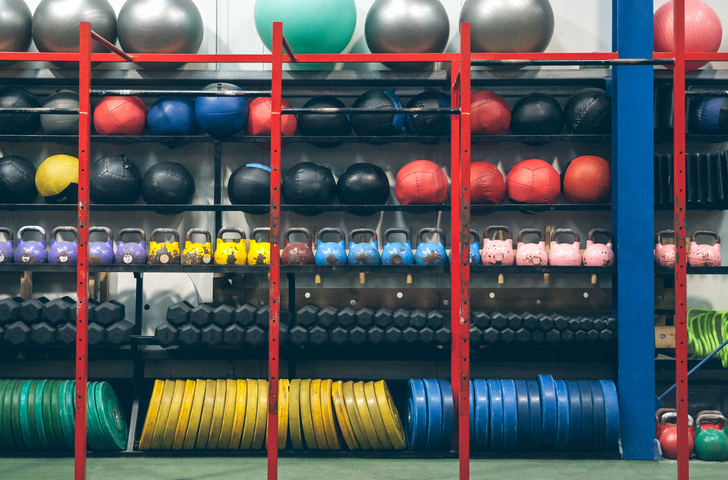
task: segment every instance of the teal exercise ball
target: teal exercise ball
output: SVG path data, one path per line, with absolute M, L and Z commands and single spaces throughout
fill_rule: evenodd
M 284 35 L 294 53 L 302 54 L 317 53 L 341 53 L 351 40 L 356 26 L 356 6 L 354 0 L 257 0 L 255 5 L 254 16 L 256 28 L 259 36 L 268 49 L 272 49 L 272 22 L 279 21 L 283 22 Z

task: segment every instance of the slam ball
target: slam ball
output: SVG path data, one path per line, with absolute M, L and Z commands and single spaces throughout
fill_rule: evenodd
M 32 23 L 33 39 L 37 48 L 41 52 L 79 52 L 79 22 L 90 22 L 92 30 L 100 35 L 114 45 L 117 38 L 117 23 L 116 14 L 110 3 L 106 0 L 42 0 L 35 9 Z M 92 41 L 92 52 L 97 53 L 107 53 L 108 51 L 104 46 L 97 42 Z
M 408 113 L 407 115 L 410 123 L 416 134 L 421 135 L 446 135 L 450 132 L 451 122 L 450 114 L 426 113 Z M 447 94 L 440 91 L 425 91 L 415 96 L 407 103 L 406 108 L 450 108 L 450 100 Z
M 417 160 L 406 165 L 397 173 L 395 185 L 395 195 L 401 205 L 417 204 L 439 204 L 444 202 L 447 198 L 448 186 L 448 180 L 446 175 L 442 169 L 435 163 L 427 160 Z
M 688 128 L 691 133 L 706 134 L 716 134 L 728 132 L 728 99 L 721 97 L 715 97 L 713 98 L 693 98 L 690 102 L 688 118 Z
M 181 164 L 176 162 L 161 162 L 152 166 L 144 175 L 142 181 L 142 195 L 146 203 L 151 204 L 191 204 L 195 191 L 195 184 L 194 179 L 187 169 Z
M 36 113 L 0 113 L 0 133 L 7 134 L 32 134 L 36 132 L 40 124 L 40 115 Z M 29 91 L 19 88 L 6 87 L 0 89 L 0 108 L 37 108 L 41 106 L 38 101 Z
M 603 158 L 592 155 L 585 155 L 574 158 L 568 165 L 563 178 L 563 187 L 564 195 L 570 203 L 603 203 L 609 201 L 611 194 L 611 165 Z
M 37 191 L 35 181 L 36 170 L 32 163 L 26 159 L 18 156 L 5 156 L 0 159 L 0 203 L 29 203 L 33 201 L 37 195 Z
M 401 132 L 405 131 L 405 114 L 374 114 L 359 113 L 351 115 L 351 125 L 358 136 L 390 136 L 397 135 Z M 381 90 L 370 90 L 359 96 L 353 105 L 353 108 L 361 108 L 373 110 L 380 109 L 385 109 L 402 108 L 402 102 L 393 92 Z
M 336 197 L 336 183 L 330 168 L 319 164 L 308 162 L 301 162 L 290 169 L 286 172 L 282 180 L 281 194 L 286 203 L 293 204 L 331 204 Z
M 572 95 L 568 100 L 564 108 L 565 123 L 568 131 L 574 134 L 607 134 L 611 132 L 612 114 L 612 102 L 604 90 L 597 88 L 585 88 Z
M 539 204 L 554 204 L 561 190 L 561 179 L 556 170 L 548 163 L 539 159 L 529 159 L 517 163 L 507 175 L 507 195 L 513 201 L 518 203 Z
M 77 158 L 69 155 L 54 155 L 45 159 L 36 172 L 35 181 L 37 190 L 45 199 L 47 203 L 61 204 L 62 203 L 76 203 L 78 199 L 78 172 L 79 166 Z
M 340 203 L 349 205 L 356 204 L 385 204 L 389 198 L 390 192 L 390 185 L 386 173 L 379 166 L 367 163 L 355 163 L 347 168 L 338 179 L 337 188 L 337 196 Z
M 163 97 L 158 100 L 150 109 L 147 116 L 147 122 L 150 132 L 154 135 L 193 135 L 197 133 L 198 129 L 198 125 L 195 116 L 195 104 L 193 100 L 188 98 L 171 98 Z
M 32 17 L 31 12 L 24 0 L 0 0 L 0 51 L 5 52 L 24 52 L 29 49 L 32 39 Z
M 195 116 L 198 124 L 204 131 L 213 136 L 229 136 L 241 130 L 247 122 L 249 113 L 249 104 L 247 99 L 243 97 L 210 97 L 202 96 L 195 99 Z M 238 86 L 227 83 L 215 83 L 206 86 L 203 90 L 223 91 L 228 90 L 242 90 Z
M 237 205 L 266 204 L 270 204 L 270 167 L 256 163 L 251 163 L 240 167 L 233 172 L 228 181 L 228 195 L 231 203 Z M 241 210 L 247 213 L 261 215 L 269 211 L 269 207 L 242 207 Z
M 298 128 L 301 135 L 306 136 L 348 136 L 351 132 L 351 124 L 349 118 L 345 113 L 327 114 L 305 113 L 298 115 Z M 309 100 L 303 107 L 312 109 L 327 108 L 345 108 L 344 103 L 335 97 L 325 96 L 318 96 Z M 310 142 L 311 144 L 320 148 L 333 148 L 341 144 L 341 142 Z
M 471 162 L 470 179 L 471 202 L 474 204 L 501 204 L 505 198 L 506 194 L 506 181 L 503 175 L 496 166 L 488 162 Z
M 146 120 L 147 110 L 145 105 L 139 97 L 109 96 L 102 99 L 94 110 L 93 121 L 97 133 L 101 135 L 140 135 L 143 131 Z
M 93 202 L 99 204 L 134 204 L 141 194 L 142 178 L 138 167 L 124 155 L 112 155 L 100 158 L 93 163 L 90 168 L 90 197 Z
M 562 109 L 557 100 L 550 96 L 540 93 L 532 93 L 520 99 L 513 107 L 511 114 L 510 128 L 513 133 L 519 135 L 553 135 L 561 133 L 564 121 L 564 114 Z
M 79 119 L 78 115 L 53 114 L 41 114 L 40 118 L 43 129 L 48 134 L 78 134 L 79 124 Z M 49 96 L 43 105 L 44 108 L 52 108 L 75 109 L 79 109 L 79 98 L 77 93 L 69 90 L 62 90 Z
M 247 131 L 249 135 L 258 136 L 271 136 L 271 123 L 272 101 L 271 97 L 258 97 L 250 103 L 250 112 L 247 124 Z M 289 114 L 283 114 L 281 117 L 281 134 L 284 136 L 290 136 L 294 135 L 297 127 L 297 120 L 295 115 Z M 281 105 L 283 109 L 293 107 L 286 101 L 281 99 Z
M 473 93 L 471 97 L 471 133 L 477 135 L 503 135 L 508 133 L 511 120 L 511 111 L 509 105 L 503 97 L 491 91 L 479 91 Z

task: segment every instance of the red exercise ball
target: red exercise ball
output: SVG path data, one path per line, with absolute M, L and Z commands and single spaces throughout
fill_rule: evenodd
M 140 135 L 144 129 L 147 113 L 147 109 L 143 101 L 139 97 L 113 96 L 103 98 L 95 108 L 93 118 L 95 128 L 97 133 L 101 135 Z
M 564 195 L 570 203 L 603 203 L 609 201 L 611 194 L 611 166 L 606 160 L 600 157 L 591 155 L 585 155 L 574 158 L 568 165 L 564 175 L 563 184 Z
M 517 163 L 507 175 L 507 195 L 513 201 L 518 203 L 541 204 L 554 204 L 561 190 L 561 179 L 556 170 L 548 163 L 539 159 L 529 159 Z
M 447 197 L 448 185 L 448 180 L 446 175 L 442 169 L 436 164 L 427 160 L 417 160 L 406 165 L 397 173 L 395 185 L 395 194 L 400 204 L 404 205 L 413 204 L 439 204 L 445 201 Z
M 498 204 L 502 203 L 506 195 L 506 182 L 503 174 L 499 171 L 495 165 L 487 162 L 471 162 L 470 179 L 471 201 L 474 204 Z
M 719 17 L 712 8 L 700 0 L 685 0 L 685 44 L 686 52 L 717 52 L 720 48 L 722 37 L 722 27 Z M 658 8 L 654 15 L 654 52 L 674 52 L 674 2 L 672 0 Z M 686 71 L 696 70 L 708 63 L 703 61 L 686 62 Z
M 272 100 L 268 97 L 258 97 L 250 103 L 250 110 L 247 125 L 247 131 L 249 135 L 262 136 L 267 136 L 271 135 L 271 120 Z M 295 115 L 287 114 L 281 116 L 281 134 L 284 136 L 290 136 L 294 135 L 297 127 L 297 120 Z M 291 108 L 291 105 L 286 101 L 282 99 L 282 108 Z
M 489 91 L 479 91 L 473 93 L 471 97 L 471 133 L 477 135 L 503 135 L 508 133 L 511 119 L 511 111 L 509 106 L 505 99 L 496 93 Z

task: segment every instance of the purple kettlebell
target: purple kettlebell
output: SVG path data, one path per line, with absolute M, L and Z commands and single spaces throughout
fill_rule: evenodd
M 75 264 L 77 260 L 78 247 L 77 243 L 78 235 L 78 231 L 75 227 L 69 226 L 59 226 L 52 230 L 50 250 L 48 256 L 49 263 L 70 264 Z M 74 236 L 73 241 L 64 241 L 60 235 L 61 232 L 73 233 Z
M 138 228 L 128 228 L 120 230 L 116 237 L 117 247 L 115 258 L 117 264 L 147 264 L 146 236 L 143 230 Z M 140 237 L 139 242 L 132 242 L 126 243 L 122 241 L 125 234 L 132 234 L 137 233 Z
M 4 242 L 0 241 L 0 264 L 5 263 L 10 263 L 14 261 L 13 254 L 13 236 L 12 231 L 8 228 L 4 227 L 0 227 L 0 234 L 4 233 L 6 237 L 6 241 Z
M 44 229 L 39 226 L 24 226 L 18 232 L 18 245 L 14 254 L 14 259 L 15 263 L 24 263 L 28 264 L 37 263 L 47 263 L 46 240 L 46 233 Z M 40 234 L 40 241 L 24 241 L 24 233 L 28 231 L 36 232 Z
M 97 232 L 104 232 L 106 235 L 106 241 L 90 241 L 89 246 L 89 264 L 113 264 L 115 255 L 113 245 L 113 238 L 111 230 L 108 227 L 98 226 L 89 228 L 89 237 Z

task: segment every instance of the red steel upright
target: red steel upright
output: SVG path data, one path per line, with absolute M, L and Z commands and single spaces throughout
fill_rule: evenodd
M 450 231 L 452 264 L 450 269 L 451 299 L 450 297 L 451 306 L 450 310 L 451 316 L 451 387 L 453 392 L 454 410 L 458 411 L 460 395 L 460 375 L 461 371 L 460 352 L 461 347 L 459 335 L 460 315 L 459 309 L 461 294 L 458 285 L 460 281 L 460 262 L 456 261 L 460 256 L 456 253 L 460 249 L 458 240 L 460 236 L 460 209 L 458 205 L 459 197 L 456 193 L 456 186 L 460 184 L 460 164 L 459 160 L 461 123 L 459 115 L 451 115 L 451 227 Z M 461 65 L 459 61 L 452 61 L 450 73 L 451 106 L 455 108 L 460 107 L 461 98 L 460 77 Z M 453 438 L 453 449 L 458 451 L 460 442 L 459 433 L 459 422 L 455 422 Z

